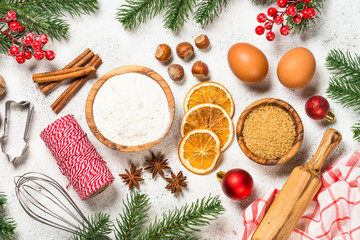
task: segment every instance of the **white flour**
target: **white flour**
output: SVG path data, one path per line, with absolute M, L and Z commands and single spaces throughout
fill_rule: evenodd
M 160 86 L 157 82 L 150 78 L 141 74 L 131 73 L 114 76 L 105 82 L 99 90 L 94 100 L 93 110 L 94 120 L 97 127 L 102 134 L 110 140 L 118 144 L 130 146 L 134 146 L 144 144 L 158 139 L 163 136 L 170 123 L 170 114 L 167 100 L 165 94 Z

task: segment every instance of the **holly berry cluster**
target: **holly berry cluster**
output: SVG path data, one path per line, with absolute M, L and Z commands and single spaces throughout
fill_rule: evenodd
M 0 33 L 6 35 L 12 39 L 12 45 L 9 50 L 9 56 L 13 56 L 19 64 L 24 63 L 28 58 L 28 60 L 32 58 L 33 55 L 36 60 L 41 60 L 45 58 L 52 61 L 55 57 L 55 53 L 51 50 L 42 50 L 43 46 L 48 42 L 48 36 L 45 34 L 41 34 L 38 36 L 31 32 L 18 39 L 9 34 L 14 33 L 23 34 L 25 31 L 25 27 L 19 23 L 16 19 L 16 13 L 13 11 L 9 11 L 6 16 L 6 18 L 0 18 L 0 22 L 7 23 L 8 27 L 7 31 L 0 31 Z
M 274 24 L 281 25 L 280 34 L 286 36 L 290 33 L 290 27 L 284 24 L 284 16 L 286 15 L 292 17 L 292 21 L 298 25 L 303 19 L 307 19 L 314 18 L 316 14 L 314 8 L 310 8 L 308 4 L 313 0 L 277 0 L 277 5 L 281 8 L 285 8 L 285 11 L 280 11 L 274 7 L 270 7 L 267 11 L 267 15 L 264 13 L 260 13 L 257 17 L 257 21 L 263 24 L 256 27 L 255 30 L 256 34 L 263 35 L 267 30 L 266 37 L 267 41 L 273 41 L 275 38 L 275 34 L 272 30 Z M 305 7 L 300 13 L 296 6 L 301 3 L 305 3 Z

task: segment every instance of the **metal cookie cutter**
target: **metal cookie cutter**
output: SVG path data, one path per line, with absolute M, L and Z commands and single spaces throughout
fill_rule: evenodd
M 10 100 L 5 103 L 5 114 L 4 127 L 4 131 L 3 135 L 0 139 L 1 149 L 3 153 L 5 153 L 10 163 L 14 163 L 17 159 L 24 157 L 25 154 L 29 146 L 28 142 L 28 138 L 29 128 L 30 123 L 34 107 L 33 106 L 30 102 L 26 101 L 22 101 L 18 103 L 14 101 Z M 23 139 L 25 143 L 25 146 L 22 151 L 20 156 L 14 157 L 13 157 L 8 153 L 6 151 L 5 147 L 9 132 L 10 110 L 13 107 L 17 107 L 23 109 L 28 109 L 28 111 L 26 123 L 24 132 Z

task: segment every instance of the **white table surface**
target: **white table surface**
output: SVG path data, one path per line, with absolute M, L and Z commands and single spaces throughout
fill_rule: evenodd
M 328 84 L 329 73 L 324 66 L 325 59 L 330 49 L 339 48 L 359 53 L 358 39 L 360 1 L 326 1 L 326 7 L 316 25 L 307 34 L 300 36 L 279 37 L 273 42 L 268 42 L 264 36 L 257 36 L 253 30 L 257 26 L 256 15 L 267 8 L 252 4 L 249 0 L 230 1 L 225 11 L 208 28 L 203 29 L 192 21 L 185 25 L 184 29 L 176 34 L 162 28 L 162 20 L 160 16 L 132 31 L 124 31 L 120 23 L 115 20 L 116 9 L 125 1 L 108 0 L 102 1 L 96 14 L 68 20 L 71 24 L 68 39 L 62 41 L 49 43 L 47 47 L 53 49 L 57 55 L 53 62 L 31 60 L 23 65 L 18 65 L 14 59 L 4 55 L 0 55 L 0 73 L 7 81 L 7 93 L 0 103 L 1 118 L 4 117 L 5 100 L 29 100 L 35 105 L 35 112 L 30 131 L 30 146 L 27 158 L 15 167 L 8 163 L 4 154 L 0 153 L 0 191 L 4 191 L 8 196 L 9 200 L 7 207 L 9 215 L 19 224 L 16 231 L 18 240 L 53 239 L 67 239 L 69 234 L 34 221 L 22 210 L 15 196 L 13 177 L 31 171 L 37 171 L 50 175 L 66 187 L 67 180 L 60 172 L 54 159 L 39 136 L 42 129 L 56 119 L 67 114 L 74 114 L 76 118 L 108 165 L 116 179 L 110 188 L 101 194 L 85 202 L 81 201 L 73 189 L 68 192 L 86 215 L 101 211 L 110 213 L 112 218 L 116 218 L 121 209 L 123 199 L 128 192 L 128 188 L 117 175 L 130 166 L 130 162 L 134 162 L 137 166 L 144 166 L 144 157 L 150 152 L 126 153 L 114 151 L 101 144 L 91 133 L 86 123 L 84 110 L 85 100 L 96 78 L 88 82 L 63 110 L 59 115 L 55 115 L 50 106 L 66 87 L 60 87 L 46 98 L 31 80 L 32 74 L 61 68 L 81 52 L 88 47 L 101 56 L 103 63 L 97 74 L 98 78 L 112 69 L 123 65 L 136 64 L 151 68 L 163 76 L 172 89 L 176 104 L 175 120 L 168 136 L 151 150 L 163 152 L 169 160 L 169 164 L 176 172 L 182 170 L 188 178 L 188 187 L 180 198 L 176 199 L 165 187 L 166 183 L 160 178 L 151 181 L 151 173 L 142 174 L 146 181 L 141 184 L 141 192 L 149 194 L 152 205 L 150 213 L 151 218 L 169 209 L 211 194 L 215 195 L 219 194 L 226 211 L 219 219 L 203 229 L 199 236 L 205 239 L 229 240 L 241 238 L 243 230 L 241 213 L 250 203 L 276 187 L 280 188 L 294 167 L 305 163 L 314 153 L 325 130 L 330 127 L 338 129 L 343 135 L 343 141 L 326 162 L 327 167 L 337 159 L 359 148 L 359 143 L 353 141 L 350 127 L 360 118 L 355 113 L 330 100 L 331 108 L 337 116 L 337 122 L 328 125 L 325 121 L 314 121 L 308 118 L 304 110 L 305 100 L 313 94 L 324 94 Z M 208 64 L 211 72 L 211 80 L 221 83 L 230 91 L 235 102 L 235 113 L 233 120 L 235 126 L 242 111 L 253 101 L 267 97 L 276 97 L 289 102 L 297 111 L 302 119 L 305 130 L 304 140 L 299 152 L 290 162 L 276 167 L 262 166 L 251 161 L 241 151 L 236 141 L 222 155 L 222 162 L 216 170 L 205 176 L 199 176 L 191 173 L 182 166 L 177 156 L 177 147 L 180 140 L 179 125 L 183 112 L 182 104 L 187 91 L 198 82 L 191 74 L 192 63 L 197 60 L 202 60 Z M 253 86 L 247 85 L 236 79 L 229 69 L 226 58 L 229 47 L 236 42 L 248 42 L 260 48 L 266 55 L 269 61 L 269 74 L 264 82 Z M 317 61 L 317 71 L 312 83 L 304 90 L 292 91 L 282 86 L 277 79 L 276 68 L 280 58 L 286 51 L 299 46 L 306 47 L 312 51 Z M 211 50 L 207 52 L 196 51 L 196 58 L 187 64 L 174 56 L 173 63 L 178 63 L 184 66 L 187 78 L 180 84 L 174 82 L 167 76 L 167 68 L 154 59 L 154 53 L 156 46 L 161 43 L 168 43 L 173 49 L 181 41 L 192 41 L 196 36 L 205 32 L 211 40 Z M 244 201 L 232 201 L 223 194 L 215 173 L 220 170 L 226 171 L 233 168 L 243 168 L 251 174 L 255 183 L 254 192 Z

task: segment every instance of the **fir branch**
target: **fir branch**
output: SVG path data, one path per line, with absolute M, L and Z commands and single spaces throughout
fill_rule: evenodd
M 172 30 L 174 32 L 176 32 L 181 29 L 184 25 L 189 19 L 189 15 L 192 11 L 192 7 L 193 8 L 195 4 L 195 0 L 168 0 L 168 2 L 166 8 L 166 13 L 164 17 L 164 28 Z
M 354 132 L 353 138 L 359 142 L 360 142 L 360 123 L 355 124 L 352 128 L 353 134 Z
M 342 77 L 340 78 L 352 77 L 358 82 L 360 83 L 360 57 L 356 55 L 352 56 L 348 50 L 346 54 L 344 54 L 341 50 L 337 49 L 331 50 L 326 59 L 326 66 L 331 72 L 337 76 Z
M 141 194 L 137 191 L 132 193 L 127 197 L 127 202 L 123 201 L 124 208 L 122 214 L 120 214 L 120 220 L 116 219 L 117 225 L 115 228 L 115 236 L 117 240 L 128 240 L 135 239 L 139 235 L 142 230 L 144 225 L 148 219 L 148 215 L 147 215 L 149 208 L 149 197 L 145 194 Z
M 194 14 L 194 18 L 197 23 L 201 24 L 202 27 L 205 27 L 213 21 L 216 16 L 217 18 L 222 11 L 224 6 L 225 8 L 228 0 L 203 0 L 197 4 L 197 9 Z
M 110 215 L 102 213 L 98 213 L 88 218 L 88 222 L 84 222 L 79 230 L 72 236 L 72 240 L 107 240 L 111 239 L 107 236 L 112 231 L 111 228 L 112 224 L 110 219 Z
M 126 30 L 130 30 L 138 27 L 141 23 L 145 23 L 149 19 L 151 19 L 160 13 L 165 7 L 166 0 L 126 0 L 127 4 L 121 5 L 116 14 L 116 19 L 123 25 Z
M 79 16 L 85 14 L 89 14 L 94 13 L 98 8 L 98 0 L 38 0 L 34 1 L 28 0 L 0 0 L 0 8 L 3 7 L 9 9 L 5 11 L 12 10 L 16 12 L 28 9 L 41 13 L 50 13 L 54 15 L 60 15 L 65 16 L 64 12 L 68 13 L 72 16 Z
M 15 237 L 15 231 L 16 225 L 15 221 L 11 218 L 7 218 L 9 217 L 4 213 L 4 207 L 6 203 L 7 200 L 5 194 L 4 194 L 0 192 L 0 240 L 7 240 L 14 239 Z
M 342 104 L 344 107 L 353 108 L 357 111 L 360 111 L 360 84 L 353 81 L 352 78 L 348 79 L 337 76 L 333 76 L 330 80 L 329 85 L 326 91 L 327 95 L 332 99 L 333 99 L 337 102 Z
M 147 229 L 139 238 L 141 240 L 145 240 L 184 239 L 198 239 L 192 235 L 200 231 L 198 227 L 208 225 L 210 221 L 215 219 L 225 210 L 222 206 L 218 196 L 214 197 L 204 198 L 195 202 L 190 205 L 186 205 L 179 209 L 175 208 L 177 209 L 168 212 L 168 214 L 164 214 L 162 219 L 160 220 L 156 218 L 154 223 L 151 224 Z
M 39 34 L 44 33 L 50 37 L 59 40 L 66 38 L 69 29 L 69 25 L 62 17 L 67 13 L 73 16 L 79 16 L 83 14 L 90 14 L 95 12 L 98 8 L 98 0 L 38 0 L 34 1 L 26 0 L 0 0 L 0 16 L 6 16 L 6 13 L 10 10 L 17 12 L 17 18 L 20 23 L 25 26 L 26 30 Z M 9 45 L 1 39 L 0 40 L 0 50 L 3 54 Z

